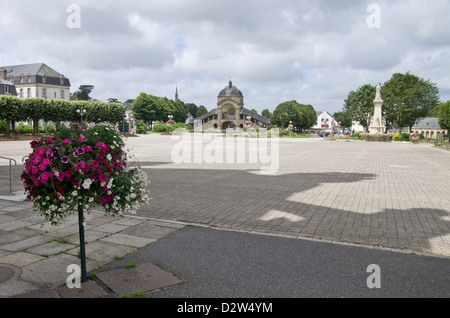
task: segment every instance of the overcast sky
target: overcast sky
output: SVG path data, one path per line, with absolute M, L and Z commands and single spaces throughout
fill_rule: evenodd
M 450 99 L 450 2 L 445 0 L 307 0 L 151 0 L 147 1 L 29 0 L 0 0 L 0 63 L 10 65 L 43 62 L 69 78 L 74 92 L 83 84 L 94 85 L 93 98 L 105 101 L 109 98 L 117 98 L 120 102 L 137 97 L 141 92 L 174 99 L 176 86 L 181 100 L 205 106 L 210 110 L 216 107 L 218 93 L 231 80 L 243 92 L 245 107 L 259 112 L 268 107 L 272 112 L 279 103 L 291 100 L 313 105 L 316 110 L 340 111 L 349 92 L 365 84 L 385 83 L 396 72 L 404 73 L 409 72 L 437 84 L 442 102 Z M 78 6 L 80 15 L 72 8 L 71 4 Z

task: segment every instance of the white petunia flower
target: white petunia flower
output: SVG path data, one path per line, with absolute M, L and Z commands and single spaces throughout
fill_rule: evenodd
M 84 187 L 82 188 L 89 189 L 91 184 L 92 184 L 92 180 L 89 178 L 87 179 L 85 179 L 82 185 Z

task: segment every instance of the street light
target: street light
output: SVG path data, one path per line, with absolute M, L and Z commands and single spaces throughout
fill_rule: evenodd
M 81 124 L 82 122 L 83 118 L 82 120 L 84 114 L 86 113 L 86 110 L 82 109 L 77 109 L 77 113 L 80 114 L 81 118 Z
M 173 115 L 168 115 L 169 120 L 168 120 L 167 124 L 169 125 L 170 129 L 170 134 L 172 134 L 172 130 L 171 129 L 172 125 L 174 122 L 172 121 L 173 117 Z

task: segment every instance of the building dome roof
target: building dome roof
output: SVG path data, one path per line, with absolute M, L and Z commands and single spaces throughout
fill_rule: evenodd
M 235 86 L 233 86 L 231 79 L 229 82 L 229 85 L 227 86 L 222 90 L 220 92 L 218 96 L 219 97 L 233 97 L 231 96 L 243 97 L 243 95 L 241 91 Z

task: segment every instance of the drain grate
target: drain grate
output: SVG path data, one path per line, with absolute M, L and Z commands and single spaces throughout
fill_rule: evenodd
M 6 265 L 2 265 L 1 263 L 0 268 L 0 285 L 4 284 L 12 280 L 17 278 L 20 274 L 20 269 L 14 267 L 16 266 Z

